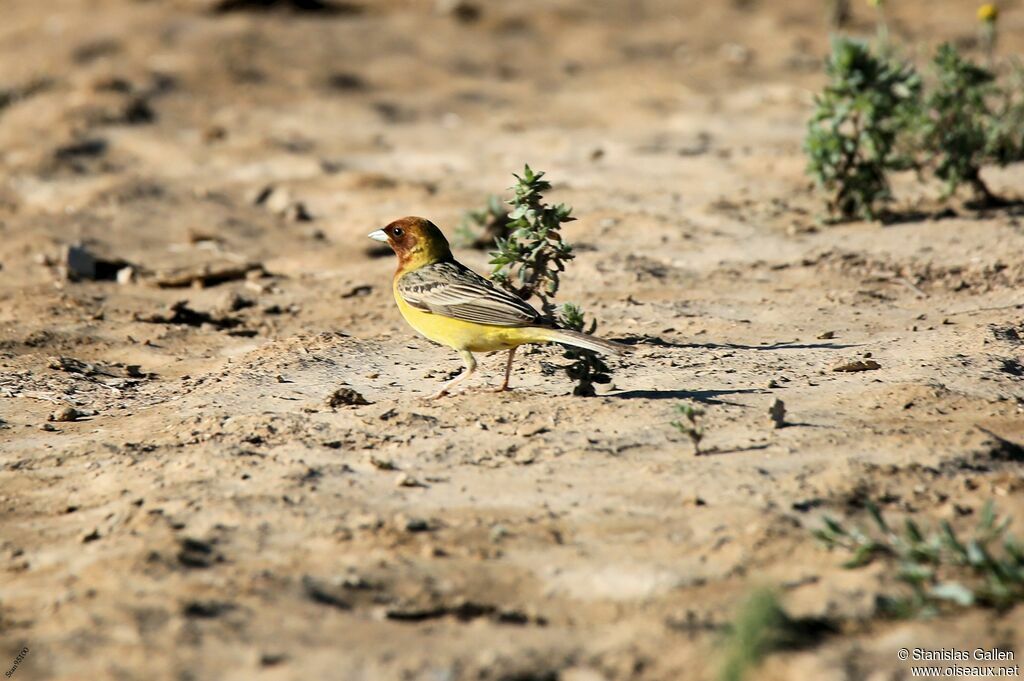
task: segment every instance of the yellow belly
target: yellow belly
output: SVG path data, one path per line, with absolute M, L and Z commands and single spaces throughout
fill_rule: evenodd
M 539 334 L 544 330 L 530 327 L 511 327 L 488 325 L 465 321 L 421 311 L 407 304 L 396 289 L 395 297 L 399 310 L 406 321 L 419 333 L 430 340 L 457 350 L 467 350 L 471 352 L 488 352 L 508 349 L 526 343 L 547 341 Z

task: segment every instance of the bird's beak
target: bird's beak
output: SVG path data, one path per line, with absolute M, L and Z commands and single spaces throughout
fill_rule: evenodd
M 384 231 L 379 229 L 369 234 L 368 233 L 368 237 L 376 241 L 388 243 L 388 237 Z

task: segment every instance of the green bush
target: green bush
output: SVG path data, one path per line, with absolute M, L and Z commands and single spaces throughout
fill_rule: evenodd
M 919 76 L 911 67 L 875 57 L 863 43 L 843 38 L 833 40 L 831 55 L 825 65 L 829 82 L 815 100 L 815 111 L 809 123 L 805 146 L 809 159 L 808 171 L 830 195 L 828 206 L 831 215 L 844 218 L 861 217 L 872 220 L 879 204 L 892 199 L 888 177 L 889 171 L 909 168 L 913 163 L 897 150 L 897 137 L 914 110 L 921 85 Z
M 829 195 L 828 208 L 831 217 L 874 219 L 880 206 L 893 198 L 888 177 L 893 171 L 916 169 L 922 177 L 927 171 L 945 184 L 943 198 L 949 199 L 962 185 L 970 187 L 983 205 L 997 205 L 1003 202 L 991 192 L 980 176 L 985 165 L 1005 165 L 1024 159 L 1024 71 L 1018 65 L 1007 86 L 1001 85 L 993 72 L 970 61 L 949 44 L 941 45 L 932 62 L 933 77 L 926 87 L 913 67 L 872 53 L 865 44 L 842 38 L 835 40 L 826 68 L 830 81 L 815 101 L 816 107 L 808 127 L 805 148 L 809 158 L 808 172 Z
M 994 116 L 989 106 L 989 100 L 996 95 L 995 77 L 991 72 L 964 59 L 951 44 L 942 44 L 933 61 L 937 82 L 925 99 L 924 114 L 921 118 L 921 133 L 923 147 L 930 156 L 929 162 L 936 176 L 946 183 L 945 196 L 953 195 L 961 184 L 968 184 L 980 198 L 991 198 L 991 193 L 980 177 L 981 167 L 992 160 L 991 147 Z

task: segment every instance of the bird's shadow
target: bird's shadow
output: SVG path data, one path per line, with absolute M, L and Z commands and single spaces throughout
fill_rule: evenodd
M 770 351 L 772 350 L 827 349 L 839 350 L 864 345 L 851 343 L 847 344 L 826 342 L 820 343 L 802 343 L 798 341 L 781 341 L 769 344 L 757 345 L 749 345 L 734 343 L 680 343 L 666 340 L 652 336 L 643 336 L 614 339 L 620 343 L 633 346 L 644 345 L 649 345 L 657 347 L 702 349 L 724 349 Z
M 609 397 L 619 399 L 673 399 L 680 400 L 687 399 L 706 404 L 713 404 L 743 407 L 749 406 L 726 400 L 716 399 L 720 396 L 736 394 L 762 394 L 770 391 L 759 389 L 728 389 L 726 390 L 699 390 L 695 391 L 681 390 L 630 390 L 606 395 Z

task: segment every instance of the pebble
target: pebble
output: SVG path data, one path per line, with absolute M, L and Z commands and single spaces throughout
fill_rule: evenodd
M 116 274 L 116 282 L 120 285 L 129 285 L 135 282 L 136 278 L 136 272 L 134 267 L 128 266 L 118 270 Z
M 833 367 L 832 371 L 837 372 L 858 372 L 881 369 L 881 365 L 876 361 L 868 359 L 869 360 L 857 360 L 849 362 Z
M 48 418 L 49 421 L 66 422 L 71 422 L 76 420 L 81 417 L 87 415 L 71 406 L 65 406 L 51 413 Z
M 429 521 L 420 517 L 413 517 L 405 519 L 404 524 L 405 531 L 412 533 L 423 532 L 431 531 L 431 526 Z
M 426 487 L 426 485 L 413 476 L 407 473 L 403 473 L 396 478 L 396 487 Z
M 352 388 L 342 387 L 334 391 L 326 400 L 327 406 L 334 408 L 341 406 L 359 406 L 371 404 L 361 394 Z

